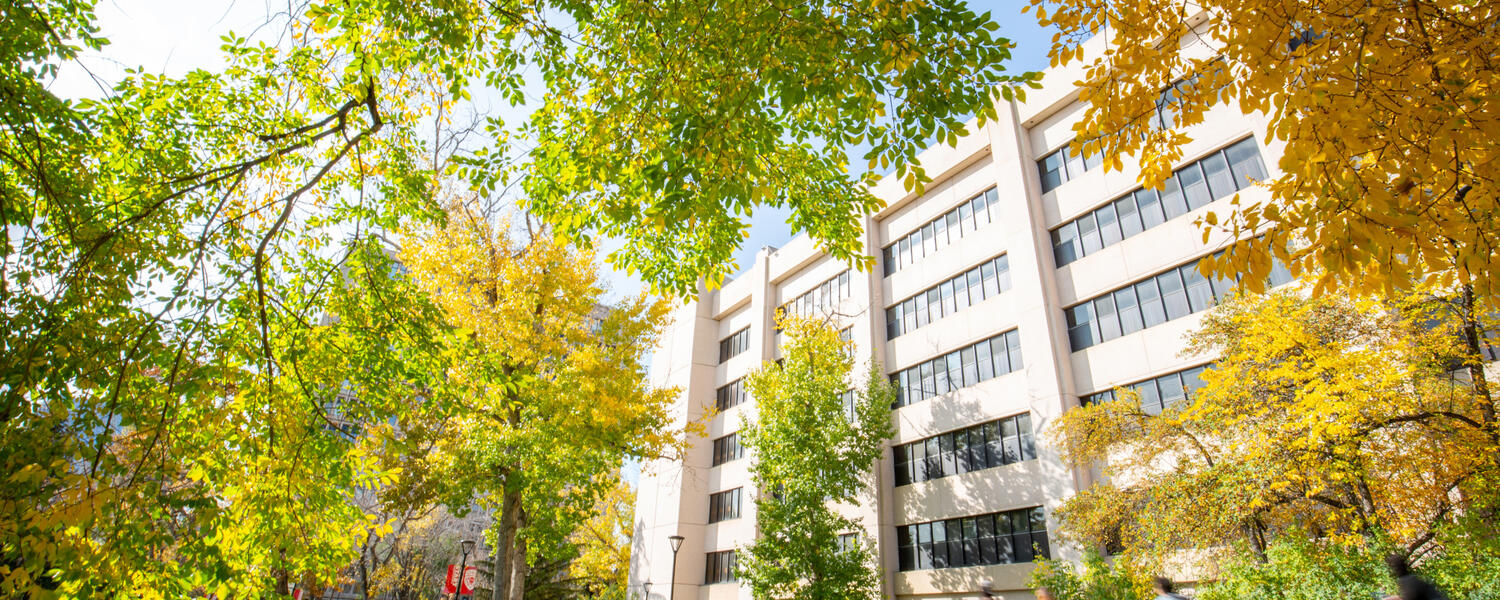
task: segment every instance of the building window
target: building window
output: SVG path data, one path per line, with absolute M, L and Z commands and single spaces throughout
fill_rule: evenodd
M 1166 408 L 1184 406 L 1191 398 L 1193 393 L 1205 386 L 1200 376 L 1209 366 L 1202 365 L 1196 367 L 1117 387 L 1135 391 L 1138 395 L 1141 410 L 1147 414 L 1158 415 Z M 1081 397 L 1080 403 L 1085 406 L 1101 402 L 1114 401 L 1117 397 L 1113 388 Z
M 1075 352 L 1129 333 L 1207 309 L 1233 292 L 1234 282 L 1228 279 L 1209 280 L 1197 270 L 1198 259 L 1186 264 L 1065 309 L 1070 345 Z M 1292 275 L 1279 260 L 1274 262 L 1268 281 L 1272 288 L 1292 281 Z
M 901 571 L 1031 562 L 1036 558 L 1050 558 L 1050 550 L 1044 512 L 1041 506 L 984 515 L 908 525 L 897 526 L 898 563 Z
M 900 486 L 1035 459 L 1037 454 L 1029 414 L 1021 414 L 893 447 L 895 476 L 895 486 Z M 934 449 L 936 454 L 929 453 L 929 449 Z
M 912 404 L 955 390 L 971 386 L 986 380 L 1020 370 L 1023 365 L 1018 330 L 1012 330 L 891 374 L 891 380 L 897 387 L 896 407 Z M 965 361 L 972 354 L 974 369 L 966 368 Z
M 826 313 L 834 309 L 838 303 L 851 295 L 851 285 L 850 272 L 847 270 L 815 286 L 809 291 L 786 302 L 777 309 L 781 316 L 811 316 L 818 313 Z
M 848 533 L 846 534 L 839 534 L 836 541 L 838 550 L 840 553 L 852 551 L 858 549 L 859 539 L 859 533 Z
M 723 411 L 729 408 L 740 404 L 748 398 L 748 394 L 744 386 L 742 379 L 738 379 L 730 383 L 717 389 L 716 392 L 716 407 L 718 411 Z
M 1085 172 L 1101 164 L 1099 157 L 1094 155 L 1073 154 L 1075 142 L 1064 146 L 1046 155 L 1037 161 L 1038 170 L 1041 181 L 1043 193 L 1050 191 L 1070 180 L 1078 178 Z
M 883 276 L 889 276 L 950 244 L 955 243 L 964 236 L 971 235 L 978 229 L 998 219 L 998 193 L 994 187 L 962 202 L 957 206 L 905 235 L 898 238 L 882 250 Z
M 709 552 L 706 556 L 705 585 L 725 582 L 732 582 L 736 580 L 736 555 L 734 550 Z
M 709 498 L 709 524 L 740 517 L 741 495 L 742 488 L 737 488 L 712 494 Z
M 750 337 L 748 327 L 738 331 L 723 339 L 719 343 L 719 362 L 722 363 L 729 358 L 739 354 L 748 349 Z
M 1051 234 L 1056 266 L 1061 267 L 1171 219 L 1242 190 L 1265 178 L 1266 174 L 1255 140 L 1246 138 L 1181 168 L 1165 181 L 1163 190 L 1141 189 L 1128 193 L 1054 229 Z
M 943 317 L 957 312 L 1010 289 L 1011 283 L 1009 272 L 1008 255 L 1000 255 L 914 295 L 886 309 L 887 317 L 887 339 L 893 339 Z M 916 318 L 920 310 L 922 318 Z
M 736 432 L 713 440 L 713 459 L 712 466 L 717 466 L 743 457 L 743 448 L 739 440 Z

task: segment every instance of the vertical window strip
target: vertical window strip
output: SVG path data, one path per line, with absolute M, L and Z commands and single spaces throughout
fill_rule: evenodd
M 708 523 L 715 523 L 740 517 L 741 495 L 741 487 L 712 494 L 709 498 L 709 514 Z
M 1193 393 L 1205 386 L 1200 376 L 1211 365 L 1202 365 L 1117 387 L 1137 392 L 1140 407 L 1147 415 L 1159 415 L 1165 408 L 1185 406 L 1191 399 Z M 1117 399 L 1114 388 L 1083 396 L 1079 402 L 1084 406 Z
M 846 270 L 818 284 L 808 291 L 790 300 L 778 307 L 778 311 L 784 316 L 810 316 L 820 312 L 826 313 L 836 307 L 839 302 L 850 297 L 852 288 L 850 271 Z
M 717 389 L 716 392 L 716 407 L 719 411 L 723 411 L 729 408 L 740 404 L 748 399 L 748 393 L 741 378 L 736 380 Z
M 1036 459 L 1035 439 L 1029 412 L 976 425 L 893 447 L 895 487 Z M 927 450 L 936 447 L 936 457 Z
M 743 352 L 749 348 L 750 335 L 748 326 L 740 330 L 723 339 L 719 343 L 719 362 L 722 363 L 728 359 Z
M 895 408 L 912 404 L 955 390 L 971 386 L 986 380 L 1020 370 L 1023 366 L 1018 330 L 1014 329 L 891 374 L 891 381 L 897 385 L 897 398 Z M 963 368 L 966 352 L 973 350 L 975 367 L 972 371 Z
M 1222 301 L 1234 291 L 1235 283 L 1228 279 L 1209 280 L 1197 271 L 1198 258 L 1187 263 L 1135 283 L 1101 295 L 1065 309 L 1071 350 L 1075 352 L 1129 333 L 1204 310 Z M 1292 275 L 1279 261 L 1275 261 L 1269 277 L 1270 288 L 1292 282 Z
M 1056 267 L 1061 267 L 1188 212 L 1247 188 L 1267 176 L 1255 139 L 1250 137 L 1214 152 L 1177 170 L 1164 184 L 1164 190 L 1139 189 L 1123 195 L 1054 229 L 1051 233 Z
M 743 457 L 743 448 L 738 438 L 737 432 L 713 440 L 713 458 L 712 466 L 718 466 L 723 464 Z
M 996 513 L 907 525 L 897 526 L 898 567 L 903 571 L 1032 562 L 1037 558 L 1050 558 L 1050 547 L 1043 507 L 1034 507 Z
M 1073 179 L 1080 177 L 1086 172 L 1102 164 L 1100 158 L 1096 155 L 1074 154 L 1073 149 L 1077 142 L 1071 142 L 1039 159 L 1037 163 L 1043 193 L 1048 192 Z
M 962 202 L 957 206 L 897 239 L 882 250 L 883 275 L 887 277 L 902 269 L 910 266 L 926 256 L 932 254 L 964 237 L 975 233 L 979 228 L 999 220 L 998 210 L 998 193 L 996 188 L 991 188 Z
M 1009 270 L 1008 254 L 1002 254 L 912 296 L 886 309 L 887 317 L 887 340 L 892 339 L 1009 290 L 1011 286 Z M 914 317 L 922 310 L 922 317 L 907 319 L 909 315 Z
M 735 581 L 737 563 L 735 550 L 708 552 L 706 556 L 705 584 L 710 584 Z

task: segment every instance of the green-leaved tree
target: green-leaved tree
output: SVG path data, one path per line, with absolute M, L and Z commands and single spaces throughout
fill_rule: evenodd
M 879 597 L 878 577 L 870 550 L 862 543 L 839 544 L 840 535 L 864 531 L 859 522 L 836 512 L 834 504 L 851 504 L 868 485 L 867 475 L 892 432 L 888 414 L 895 393 L 874 363 L 853 395 L 852 410 L 845 403 L 851 387 L 853 361 L 849 345 L 824 321 L 793 318 L 782 321 L 787 340 L 781 364 L 769 364 L 747 377 L 749 390 L 758 403 L 758 422 L 741 428 L 745 443 L 755 456 L 751 471 L 758 490 L 756 523 L 761 535 L 739 563 L 739 577 L 749 585 L 756 600 L 867 600 Z

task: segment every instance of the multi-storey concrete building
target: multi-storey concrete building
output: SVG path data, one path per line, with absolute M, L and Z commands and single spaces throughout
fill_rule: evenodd
M 852 336 L 858 361 L 878 360 L 902 392 L 890 416 L 897 432 L 858 506 L 842 507 L 864 524 L 859 539 L 875 551 L 886 597 L 975 597 L 986 578 L 1004 598 L 1032 598 L 1024 583 L 1031 569 L 1032 547 L 1066 558 L 1077 550 L 1048 544 L 1057 504 L 1089 483 L 1091 474 L 1062 463 L 1041 434 L 1061 413 L 1117 386 L 1136 385 L 1148 407 L 1189 394 L 1208 356 L 1183 355 L 1184 337 L 1226 285 L 1200 277 L 1195 261 L 1223 246 L 1225 238 L 1204 241 L 1195 218 L 1214 208 L 1223 213 L 1236 192 L 1249 202 L 1267 193 L 1247 184 L 1274 169 L 1281 149 L 1260 142 L 1265 117 L 1222 106 L 1183 132 L 1192 138 L 1166 190 L 1142 190 L 1134 166 L 1107 173 L 1093 160 L 1065 152 L 1084 109 L 1073 83 L 1083 77 L 1077 64 L 1047 71 L 1041 89 L 1029 91 L 1026 102 L 998 104 L 998 117 L 951 145 L 932 147 L 920 159 L 934 181 L 918 196 L 889 176 L 872 190 L 887 206 L 864 220 L 864 247 L 878 261 L 873 272 L 856 271 L 826 256 L 805 236 L 760 252 L 746 272 L 679 309 L 653 360 L 653 384 L 681 388 L 677 420 L 699 420 L 711 406 L 719 409 L 681 462 L 647 464 L 641 478 L 631 575 L 631 595 L 690 600 L 749 599 L 749 591 L 734 580 L 735 551 L 757 535 L 748 457 L 733 436 L 744 417 L 754 421 L 756 401 L 743 393 L 739 378 L 778 355 L 773 317 L 777 307 L 831 313 Z M 1173 127 L 1170 93 L 1147 117 Z M 672 535 L 684 538 L 673 569 Z M 1208 48 L 1188 46 L 1182 52 L 1207 56 Z

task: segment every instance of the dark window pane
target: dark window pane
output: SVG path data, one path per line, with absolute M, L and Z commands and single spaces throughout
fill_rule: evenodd
M 1151 327 L 1165 322 L 1166 314 L 1155 279 L 1153 278 L 1137 284 L 1134 287 L 1142 313 L 1144 327 Z
M 1165 221 L 1163 210 L 1157 191 L 1152 189 L 1142 189 L 1134 193 L 1134 198 L 1138 207 L 1144 230 L 1157 226 Z M 1166 185 L 1168 189 L 1174 184 L 1169 180 Z
M 942 521 L 931 524 L 932 544 L 932 568 L 944 568 L 948 567 L 948 556 L 946 526 Z
M 1055 152 L 1038 161 L 1038 166 L 1043 193 L 1050 191 L 1058 186 L 1064 181 L 1063 164 L 1063 158 L 1060 153 Z
M 1011 282 L 1009 270 L 1008 254 L 996 258 L 993 262 L 996 270 L 999 287 L 998 289 L 1002 292 L 1011 288 Z
M 927 294 L 923 293 L 919 293 L 913 298 L 915 311 L 915 317 L 916 323 L 913 329 L 925 326 L 929 321 L 929 306 Z
M 962 521 L 959 519 L 946 520 L 947 533 L 949 564 L 954 567 L 963 566 L 964 562 Z
M 938 437 L 939 446 L 941 454 L 942 468 L 943 476 L 950 476 L 958 473 L 955 443 L 953 434 L 945 434 Z
M 1039 558 L 1050 558 L 1050 549 L 1047 532 L 1034 532 L 1032 535 L 1032 542 L 1035 549 L 1035 555 Z
M 1168 220 L 1184 215 L 1189 209 L 1181 187 L 1180 178 L 1175 176 L 1164 181 L 1164 188 L 1159 194 L 1161 204 Z
M 1159 275 L 1155 279 L 1160 288 L 1168 320 L 1175 319 L 1190 314 L 1191 310 L 1181 281 L 1178 273 L 1175 269 Z
M 1156 379 L 1161 393 L 1161 401 L 1163 410 L 1169 407 L 1181 407 L 1185 396 L 1185 390 L 1178 374 L 1172 374 Z
M 967 387 L 977 384 L 980 380 L 978 374 L 978 370 L 976 360 L 976 350 L 973 346 L 962 350 L 961 352 L 963 375 L 963 385 Z
M 1069 327 L 1068 332 L 1071 349 L 1077 351 L 1090 347 L 1096 343 L 1096 338 L 1094 331 L 1092 309 L 1090 303 L 1084 303 L 1065 310 Z
M 1149 414 L 1159 414 L 1161 409 L 1161 397 L 1155 380 L 1148 380 L 1136 385 L 1132 388 L 1138 393 L 1141 410 Z
M 1113 204 L 1107 204 L 1094 211 L 1095 216 L 1104 246 L 1108 246 L 1119 242 L 1123 237 L 1116 216 Z
M 887 247 L 883 249 L 882 259 L 883 271 L 884 276 L 889 276 L 895 272 L 896 268 L 894 252 L 892 247 Z
M 1035 447 L 1035 437 L 1031 426 L 1029 414 L 1023 414 L 1016 417 L 1021 439 L 1021 444 L 1022 448 L 1021 455 L 1021 460 L 1031 460 L 1036 458 Z
M 961 356 L 959 352 L 952 352 L 945 356 L 946 364 L 946 368 L 950 384 L 950 389 L 956 390 L 964 387 L 961 360 Z
M 967 433 L 961 430 L 947 435 L 952 436 L 954 451 L 954 459 L 956 468 L 955 473 L 960 474 L 975 470 L 970 460 Z
M 893 448 L 894 476 L 895 486 L 902 486 L 911 483 L 910 468 L 910 447 L 907 445 L 900 445 Z
M 901 334 L 900 326 L 901 318 L 901 304 L 896 305 L 887 309 L 887 335 L 888 339 L 893 339 L 897 337 Z
M 1076 220 L 1082 250 L 1081 255 L 1086 256 L 1094 253 L 1101 249 L 1103 245 L 1094 217 L 1093 213 L 1086 213 Z
M 1101 341 L 1107 341 L 1120 336 L 1121 330 L 1113 299 L 1109 294 L 1093 300 L 1094 313 Z
M 925 479 L 929 480 L 943 477 L 947 475 L 942 469 L 942 459 L 939 439 L 935 437 L 925 440 L 924 444 L 926 452 L 926 456 L 925 463 L 927 468 Z
M 1237 189 L 1243 189 L 1249 186 L 1251 181 L 1260 181 L 1267 177 L 1254 138 L 1247 139 L 1230 147 L 1225 151 Z
M 979 538 L 976 518 L 970 517 L 962 520 L 962 533 L 964 560 L 962 564 L 969 566 L 984 564 L 979 549 Z
M 1000 422 L 1003 444 L 1003 464 L 1011 464 L 1020 461 L 1020 440 L 1016 420 L 1012 419 L 1005 419 Z
M 1063 148 L 1058 152 L 1065 155 L 1065 165 L 1067 176 L 1069 180 L 1074 179 L 1082 175 L 1086 169 L 1084 160 L 1082 154 L 1075 154 L 1073 147 L 1070 145 Z
M 989 467 L 986 452 L 986 443 L 984 437 L 982 425 L 968 428 L 965 432 L 968 442 L 969 458 L 969 462 L 971 470 L 981 470 Z
M 1113 296 L 1119 318 L 1122 334 L 1130 334 L 1143 328 L 1142 316 L 1137 301 L 1134 286 L 1128 286 L 1115 292 Z
M 1179 269 L 1185 282 L 1191 309 L 1195 312 L 1205 310 L 1212 305 L 1213 293 L 1209 282 L 1198 270 L 1196 264 L 1189 264 Z
M 1230 171 L 1229 165 L 1221 153 L 1216 152 L 1200 162 L 1207 180 L 1212 198 L 1221 199 L 1233 194 L 1237 189 L 1233 176 Z
M 916 549 L 915 545 L 904 545 L 898 546 L 898 553 L 899 569 L 902 571 L 909 571 L 917 569 L 916 560 Z M 905 532 L 909 528 L 903 527 L 898 527 L 898 532 Z
M 921 393 L 920 400 L 925 400 L 933 396 L 937 387 L 931 361 L 920 364 L 919 368 L 921 387 Z
M 1070 222 L 1051 233 L 1054 249 L 1054 256 L 1057 266 L 1062 266 L 1077 260 L 1080 255 L 1080 250 L 1076 223 Z
M 992 360 L 990 343 L 980 343 L 975 346 L 976 354 L 976 359 L 979 381 L 984 381 L 994 377 L 995 373 Z
M 1004 460 L 1003 443 L 1000 433 L 999 423 L 995 422 L 984 424 L 984 429 L 986 441 L 986 450 L 987 464 L 992 467 L 1005 464 Z
M 1128 195 L 1115 201 L 1114 205 L 1123 237 L 1128 238 L 1141 232 L 1143 228 L 1133 196 Z
M 1010 368 L 1011 372 L 1019 371 L 1024 367 L 1023 363 L 1018 330 L 1014 330 L 1005 334 Z
M 1176 172 L 1175 177 L 1180 183 L 1183 189 L 1183 194 L 1190 210 L 1199 208 L 1209 203 L 1212 197 L 1198 163 L 1194 163 Z
M 956 311 L 962 311 L 970 305 L 970 295 L 968 287 L 966 275 L 962 274 L 951 280 L 954 297 L 954 303 Z

